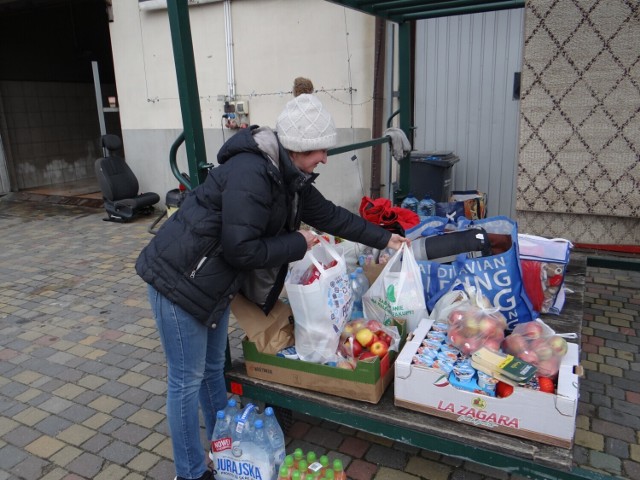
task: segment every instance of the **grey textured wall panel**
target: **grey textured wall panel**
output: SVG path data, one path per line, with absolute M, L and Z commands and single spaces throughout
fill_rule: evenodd
M 418 22 L 416 60 L 416 96 L 414 149 L 424 151 L 452 150 L 461 158 L 454 168 L 454 190 L 477 189 L 488 193 L 488 213 L 515 216 L 515 183 L 518 161 L 518 130 L 519 102 L 513 99 L 513 73 L 520 71 L 522 61 L 523 23 L 524 9 L 516 9 L 480 14 L 432 19 Z

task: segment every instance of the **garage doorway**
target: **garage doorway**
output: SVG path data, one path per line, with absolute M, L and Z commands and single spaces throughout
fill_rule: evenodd
M 106 106 L 108 97 L 117 96 L 106 3 L 102 0 L 4 0 L 0 5 L 0 135 L 5 168 L 0 168 L 0 185 L 8 185 L 11 191 L 29 190 L 65 184 L 81 194 L 99 191 L 93 167 L 96 158 L 102 155 L 99 141 L 100 131 L 92 68 L 93 60 L 99 64 L 102 92 Z M 119 114 L 106 116 L 107 132 L 121 135 Z

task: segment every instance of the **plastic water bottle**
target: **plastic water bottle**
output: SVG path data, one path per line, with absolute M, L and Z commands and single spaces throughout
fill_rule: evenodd
M 363 303 L 362 298 L 365 292 L 363 289 L 363 284 L 359 281 L 357 272 L 352 272 L 349 276 L 349 281 L 351 286 L 353 298 L 353 308 L 351 316 L 351 319 L 363 318 Z
M 231 448 L 231 433 L 229 421 L 226 417 L 224 410 L 221 410 L 216 413 L 216 421 L 211 440 L 211 456 L 214 456 L 216 452 L 222 451 Z
M 262 451 L 266 452 L 269 462 L 273 467 L 274 461 L 274 452 L 271 446 L 271 444 L 265 430 L 263 420 L 259 419 L 254 422 L 253 429 L 253 441 Z
M 369 290 L 370 286 L 369 280 L 364 272 L 364 269 L 361 267 L 357 267 L 355 271 L 356 272 L 358 276 L 358 280 L 363 286 L 363 292 L 365 293 Z
M 413 212 L 417 213 L 418 204 L 419 202 L 417 198 L 411 193 L 409 193 L 404 199 L 401 204 L 401 208 L 404 208 L 413 211 Z
M 224 411 L 230 425 L 233 424 L 236 415 L 241 413 L 238 402 L 234 398 L 230 398 L 225 406 Z
M 420 221 L 424 221 L 428 217 L 434 216 L 435 212 L 436 202 L 427 195 L 418 203 L 417 212 L 420 218 Z
M 276 418 L 272 407 L 266 407 L 264 413 L 264 425 L 266 434 L 274 453 L 274 460 L 277 469 L 283 464 L 286 455 L 285 444 L 285 439 L 283 431 Z M 291 464 L 293 464 L 293 458 Z
M 244 409 L 241 413 L 241 417 L 236 428 L 241 430 L 244 429 L 248 432 L 252 432 L 253 430 L 254 424 L 257 419 L 260 418 L 257 411 L 257 406 L 252 403 L 248 403 Z

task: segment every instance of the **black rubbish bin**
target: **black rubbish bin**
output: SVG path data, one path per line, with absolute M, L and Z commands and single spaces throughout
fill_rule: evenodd
M 437 202 L 444 202 L 448 201 L 452 191 L 452 176 L 453 166 L 459 161 L 459 157 L 452 152 L 427 152 L 413 151 L 410 155 L 411 164 L 410 171 L 410 190 L 418 200 L 422 199 L 426 194 Z

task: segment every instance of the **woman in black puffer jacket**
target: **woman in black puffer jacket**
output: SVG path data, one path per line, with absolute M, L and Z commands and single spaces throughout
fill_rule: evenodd
M 304 92 L 289 102 L 277 120 L 277 134 L 267 127 L 241 130 L 223 145 L 218 155 L 219 166 L 211 170 L 204 183 L 189 193 L 180 207 L 166 222 L 141 253 L 136 264 L 137 273 L 149 284 L 149 297 L 167 359 L 168 377 L 167 412 L 178 479 L 209 479 L 211 475 L 206 466 L 199 430 L 198 403 L 202 406 L 208 439 L 212 436 L 216 412 L 226 405 L 227 395 L 223 372 L 230 302 L 239 290 L 268 312 L 273 306 L 282 289 L 289 262 L 300 260 L 316 241 L 314 233 L 300 229 L 301 221 L 321 231 L 379 249 L 400 247 L 406 240 L 375 225 L 330 202 L 313 186 L 315 166 L 327 161 L 326 150 L 336 144 L 336 131 L 332 118 L 316 97 Z

